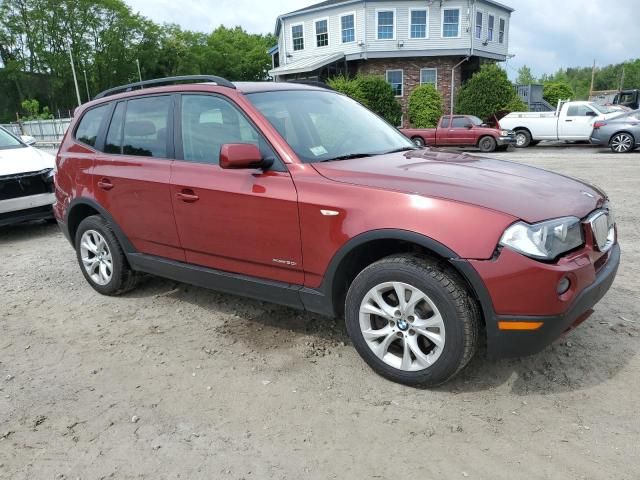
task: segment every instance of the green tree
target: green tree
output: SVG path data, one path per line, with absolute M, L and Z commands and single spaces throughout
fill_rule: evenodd
M 409 98 L 408 107 L 409 122 L 415 128 L 432 128 L 437 126 L 439 120 L 443 113 L 443 101 L 441 95 L 433 85 L 429 84 L 424 84 L 414 89 Z
M 508 79 L 506 72 L 494 64 L 484 64 L 461 88 L 457 96 L 456 113 L 474 115 L 484 120 L 500 110 L 521 111 L 526 111 L 527 107 L 518 97 L 513 85 Z
M 569 84 L 565 82 L 557 81 L 559 82 L 548 82 L 544 84 L 543 92 L 543 96 L 546 101 L 554 107 L 556 106 L 559 100 L 566 100 L 574 98 L 575 94 L 573 90 Z
M 364 105 L 367 106 L 367 100 L 365 97 L 358 78 L 350 78 L 344 75 L 340 75 L 328 79 L 327 84 L 333 89 L 350 97 Z
M 522 67 L 518 69 L 518 76 L 515 82 L 518 85 L 528 85 L 537 83 L 536 79 L 533 75 L 531 69 L 527 65 L 523 65 Z
M 382 76 L 372 75 L 360 75 L 358 80 L 365 103 L 370 109 L 382 117 L 392 125 L 396 126 L 400 124 L 402 116 L 402 109 L 396 98 L 393 90 L 391 86 Z

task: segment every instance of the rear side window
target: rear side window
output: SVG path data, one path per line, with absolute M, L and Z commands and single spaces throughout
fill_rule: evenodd
M 183 159 L 191 162 L 218 164 L 221 146 L 225 144 L 254 144 L 260 148 L 265 158 L 273 155 L 273 151 L 266 144 L 256 130 L 240 112 L 237 108 L 227 101 L 219 97 L 200 95 L 182 95 L 181 116 Z
M 95 146 L 100 127 L 108 110 L 108 105 L 105 104 L 87 111 L 82 118 L 76 131 L 76 140 L 92 147 Z
M 127 101 L 126 108 L 124 126 L 122 137 L 122 153 L 126 155 L 154 157 L 159 158 L 167 158 L 167 133 L 171 100 L 171 96 L 156 96 L 152 97 L 140 98 Z M 111 145 L 117 150 L 117 141 L 118 137 L 117 126 L 112 122 L 114 128 Z M 114 121 L 116 116 L 117 110 L 114 114 Z
M 449 128 L 450 122 L 450 117 L 444 117 L 442 120 L 440 127 L 443 128 Z
M 126 102 L 119 102 L 117 105 L 112 118 L 107 135 L 104 149 L 105 153 L 116 154 L 122 154 L 122 137 L 123 133 L 124 117 Z

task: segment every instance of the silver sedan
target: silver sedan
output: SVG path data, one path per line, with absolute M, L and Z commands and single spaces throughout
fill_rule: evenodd
M 632 151 L 640 146 L 640 110 L 636 110 L 607 120 L 597 121 L 594 124 L 594 129 L 591 135 L 591 141 L 593 144 L 609 146 L 614 153 L 627 153 Z

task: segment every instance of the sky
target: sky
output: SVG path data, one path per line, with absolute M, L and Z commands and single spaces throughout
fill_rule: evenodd
M 560 67 L 590 66 L 595 59 L 600 66 L 640 57 L 640 27 L 638 23 L 638 0 L 616 0 L 609 2 L 601 0 L 500 0 L 517 11 L 512 16 L 510 35 L 510 52 L 516 56 L 505 64 L 510 77 L 514 78 L 520 65 L 528 65 L 536 76 L 557 71 Z M 251 33 L 273 32 L 277 15 L 315 4 L 318 0 L 143 0 L 125 0 L 135 11 L 159 23 L 175 23 L 186 29 L 209 32 L 221 24 L 231 27 L 239 25 Z

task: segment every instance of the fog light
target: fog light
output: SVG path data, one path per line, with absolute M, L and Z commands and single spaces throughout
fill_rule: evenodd
M 570 288 L 571 284 L 570 280 L 566 277 L 563 277 L 558 284 L 557 289 L 557 291 L 558 295 L 562 295 L 567 292 Z

